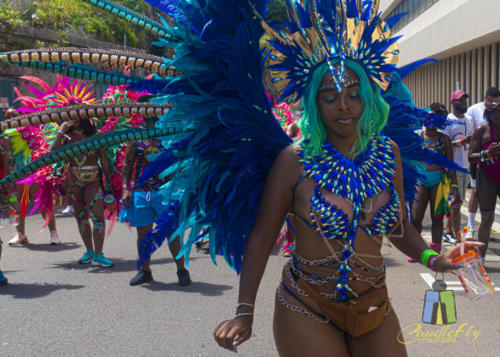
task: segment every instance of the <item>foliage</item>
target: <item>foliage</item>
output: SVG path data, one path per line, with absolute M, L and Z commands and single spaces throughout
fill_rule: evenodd
M 0 26 L 7 31 L 11 31 L 25 24 L 25 22 L 23 21 L 21 13 L 12 9 L 8 4 L 8 0 L 4 0 L 4 5 L 0 7 Z
M 71 18 L 73 14 L 81 11 L 80 1 L 56 0 L 41 0 L 32 2 L 35 10 L 32 16 L 33 24 L 54 30 L 63 30 L 71 24 Z
M 128 46 L 135 47 L 145 43 L 151 43 L 153 39 L 149 37 L 144 31 L 138 30 L 125 21 L 114 16 L 110 15 L 95 7 L 79 0 L 38 0 L 33 3 L 33 13 L 32 17 L 33 25 L 51 29 L 62 33 L 62 31 L 73 32 L 84 37 L 88 36 L 103 41 L 122 44 L 125 36 Z M 143 13 L 147 12 L 147 6 L 145 2 L 132 0 L 115 0 L 115 1 L 136 11 Z
M 270 0 L 268 7 L 269 9 L 268 18 L 274 21 L 284 22 L 287 18 L 286 10 L 284 2 L 284 0 Z
M 22 17 L 23 15 L 18 11 L 13 10 L 9 5 L 8 1 L 4 0 L 2 6 L 0 6 L 0 31 L 2 34 L 0 37 L 0 51 L 9 50 L 14 46 L 18 46 L 18 48 L 26 48 L 27 44 L 24 40 L 20 39 L 12 33 L 17 29 L 17 28 L 26 24 Z

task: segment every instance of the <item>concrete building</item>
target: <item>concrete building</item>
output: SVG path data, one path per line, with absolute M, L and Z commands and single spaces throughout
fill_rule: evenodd
M 404 80 L 415 97 L 417 106 L 426 107 L 436 100 L 450 106 L 450 93 L 457 89 L 465 90 L 470 96 L 470 104 L 482 101 L 486 89 L 491 86 L 499 87 L 500 73 L 499 63 L 500 57 L 500 0 L 380 0 L 380 8 L 383 18 L 405 12 L 409 12 L 393 30 L 395 35 L 404 35 L 400 42 L 400 66 L 422 58 L 436 58 L 439 62 L 425 65 Z

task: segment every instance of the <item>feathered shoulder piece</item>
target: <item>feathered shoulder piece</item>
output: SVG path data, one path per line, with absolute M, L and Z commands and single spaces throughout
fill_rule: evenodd
M 254 221 L 267 174 L 280 151 L 291 143 L 291 139 L 286 135 L 274 117 L 262 83 L 263 67 L 259 42 L 263 32 L 261 23 L 253 11 L 265 14 L 267 1 L 230 0 L 156 1 L 147 1 L 168 13 L 176 21 L 172 36 L 185 39 L 175 47 L 176 57 L 169 65 L 175 66 L 181 74 L 173 79 L 144 81 L 130 87 L 158 94 L 156 102 L 173 104 L 173 109 L 163 116 L 157 126 L 162 127 L 180 127 L 196 131 L 195 133 L 165 140 L 164 146 L 170 148 L 153 163 L 143 179 L 159 173 L 174 162 L 179 169 L 173 179 L 164 189 L 165 193 L 182 193 L 179 200 L 170 199 L 170 210 L 159 220 L 157 228 L 146 239 L 140 254 L 141 261 L 145 261 L 166 236 L 176 231 L 183 237 L 186 230 L 191 229 L 190 237 L 183 242 L 181 253 L 188 258 L 191 245 L 203 234 L 207 234 L 210 240 L 210 251 L 214 261 L 217 254 L 223 255 L 230 266 L 239 271 L 244 247 Z

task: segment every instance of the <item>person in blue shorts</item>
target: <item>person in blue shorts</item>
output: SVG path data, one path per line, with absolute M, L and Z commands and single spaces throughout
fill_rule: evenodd
M 153 223 L 160 217 L 165 209 L 164 200 L 157 192 L 160 187 L 168 181 L 168 177 L 161 179 L 157 176 L 150 179 L 140 186 L 129 186 L 133 172 L 134 179 L 133 182 L 137 184 L 144 170 L 157 153 L 163 150 L 160 142 L 155 139 L 144 141 L 137 141 L 129 143 L 126 150 L 124 162 L 122 170 L 122 179 L 123 185 L 122 202 L 123 206 L 119 218 L 121 222 L 129 222 L 130 226 L 137 228 L 137 246 L 141 241 L 153 227 Z M 129 282 L 131 286 L 139 285 L 153 280 L 152 274 L 150 268 L 150 261 L 148 261 Z M 190 275 L 184 264 L 184 257 L 175 260 L 177 267 L 178 282 L 180 286 L 185 286 L 191 283 Z M 168 245 L 174 259 L 180 250 L 180 244 L 179 239 L 176 239 Z

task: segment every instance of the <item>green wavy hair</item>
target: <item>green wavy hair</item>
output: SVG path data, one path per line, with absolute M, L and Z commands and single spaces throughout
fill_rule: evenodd
M 357 75 L 360 81 L 360 89 L 359 93 L 364 107 L 363 112 L 358 122 L 357 126 L 358 140 L 352 148 L 350 154 L 353 158 L 365 150 L 367 144 L 374 134 L 378 136 L 388 120 L 389 106 L 381 96 L 381 90 L 379 86 L 371 82 L 362 66 L 358 63 L 348 59 L 344 61 L 345 66 L 353 70 Z M 329 65 L 325 62 L 316 68 L 313 73 L 311 81 L 307 89 L 301 102 L 301 107 L 303 114 L 298 125 L 302 132 L 303 136 L 299 143 L 308 154 L 320 154 L 323 146 L 326 142 L 327 138 L 326 129 L 320 114 L 316 99 L 323 78 L 329 70 Z M 339 60 L 331 61 L 332 65 L 338 64 Z

